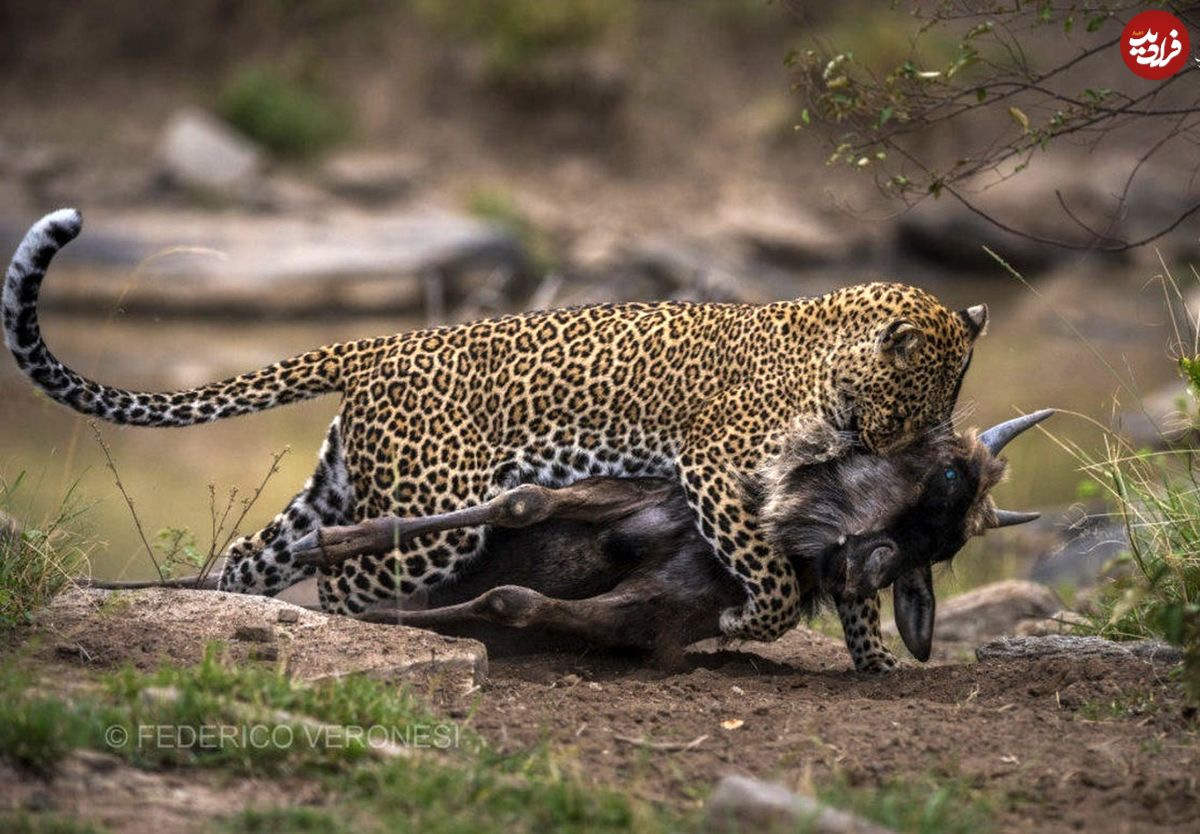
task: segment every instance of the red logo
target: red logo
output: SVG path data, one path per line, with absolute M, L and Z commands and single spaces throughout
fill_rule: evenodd
M 1122 32 L 1120 43 L 1121 55 L 1128 68 L 1140 77 L 1151 80 L 1162 80 L 1176 73 L 1188 62 L 1190 54 L 1190 43 L 1187 31 L 1180 20 L 1168 12 L 1157 10 L 1141 12 L 1131 19 Z

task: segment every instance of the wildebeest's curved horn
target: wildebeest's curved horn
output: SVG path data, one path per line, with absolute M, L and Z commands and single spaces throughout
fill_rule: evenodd
M 1011 440 L 1031 427 L 1055 413 L 1055 409 L 1044 409 L 1012 419 L 992 427 L 981 434 L 978 439 L 988 448 L 993 455 L 997 455 Z
M 1040 518 L 1040 513 L 1036 512 L 1028 512 L 1010 511 L 997 508 L 994 512 L 997 520 L 996 524 L 992 525 L 993 528 L 999 528 L 1024 524 Z
M 918 661 L 925 662 L 931 657 L 936 604 L 934 593 L 931 566 L 927 564 L 911 570 L 897 578 L 893 587 L 894 616 L 897 629 L 905 645 Z

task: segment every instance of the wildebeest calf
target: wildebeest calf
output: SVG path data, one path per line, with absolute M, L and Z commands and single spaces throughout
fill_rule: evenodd
M 558 490 L 524 484 L 480 506 L 421 519 L 380 518 L 349 527 L 323 529 L 296 553 L 300 562 L 332 566 L 351 556 L 387 552 L 403 539 L 460 526 L 489 525 L 486 551 L 455 580 L 428 589 L 424 610 L 376 609 L 364 615 L 369 619 L 487 637 L 491 626 L 572 634 L 597 644 L 646 648 L 664 665 L 678 664 L 687 644 L 720 634 L 720 613 L 745 601 L 741 584 L 725 570 L 695 530 L 682 490 L 666 479 L 591 478 Z M 805 601 L 811 614 L 826 599 L 841 608 L 875 596 L 884 587 L 893 585 L 896 622 L 905 644 L 919 660 L 929 659 L 935 610 L 931 565 L 951 559 L 970 537 L 1037 517 L 997 509 L 989 494 L 1005 473 L 1005 461 L 997 456 L 1007 442 L 1053 412 L 1046 410 L 1002 423 L 982 434 L 933 436 L 888 456 L 854 452 L 819 464 L 808 463 L 823 437 L 808 435 L 788 439 L 774 464 L 747 484 L 769 536 L 806 583 Z M 847 645 L 861 670 L 884 670 L 897 664 L 882 642 L 877 615 L 857 621 L 843 615 Z

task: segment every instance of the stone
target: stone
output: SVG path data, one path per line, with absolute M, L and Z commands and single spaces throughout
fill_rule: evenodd
M 1061 611 L 1047 618 L 1032 618 L 1022 621 L 1016 625 L 1013 633 L 1017 636 L 1043 636 L 1057 634 L 1069 634 L 1071 630 L 1088 622 L 1087 617 L 1071 611 Z
M 1187 177 L 1175 176 L 1169 166 L 1142 165 L 1145 159 L 1131 149 L 1088 152 L 1084 157 L 1063 146 L 1032 161 L 1028 170 L 1012 176 L 1011 165 L 989 170 L 955 187 L 980 213 L 1025 234 L 1011 234 L 948 194 L 922 201 L 896 223 L 896 243 L 908 252 L 951 267 L 976 268 L 998 276 L 1004 269 L 982 249 L 985 245 L 1027 276 L 1051 266 L 1071 262 L 1079 253 L 1047 241 L 1057 241 L 1076 247 L 1096 246 L 1098 232 L 1111 242 L 1139 240 L 1160 232 L 1178 220 L 1183 207 L 1193 202 Z M 1161 250 L 1170 264 L 1173 254 L 1194 249 L 1196 233 L 1186 222 L 1152 244 L 1116 257 L 1141 257 L 1156 270 L 1159 266 L 1157 252 Z
M 1054 588 L 1066 584 L 1081 589 L 1094 587 L 1103 581 L 1112 568 L 1114 559 L 1127 550 L 1129 545 L 1124 523 L 1107 512 L 1103 504 L 1098 504 L 1091 508 L 1084 508 L 1082 517 L 1078 509 L 1066 510 L 1044 516 L 1063 518 L 1075 517 L 1071 524 L 1063 529 L 1060 523 L 1052 539 L 1044 543 L 1042 547 L 1029 549 L 1029 553 L 1034 554 L 1034 561 L 1028 575 L 1031 580 Z
M 417 179 L 421 166 L 418 160 L 407 156 L 373 153 L 346 153 L 333 157 L 323 165 L 320 174 L 320 183 L 332 193 L 347 200 L 367 205 L 376 206 L 397 200 L 409 193 Z
M 1037 583 L 1014 579 L 1001 581 L 982 586 L 945 602 L 939 602 L 936 613 L 934 635 L 935 643 L 977 643 L 1002 635 L 1013 634 L 1019 623 L 1031 619 L 1042 620 L 1060 612 L 1064 606 L 1053 590 Z M 886 621 L 883 625 L 883 632 L 890 636 L 896 634 L 894 622 Z
M 15 518 L 0 509 L 0 545 L 18 541 L 22 532 L 22 526 Z
M 598 50 L 561 50 L 529 63 L 518 72 L 497 74 L 488 62 L 474 62 L 468 71 L 481 75 L 480 80 L 497 90 L 519 107 L 532 110 L 562 108 L 577 113 L 585 113 L 598 121 L 614 116 L 625 99 L 629 88 L 629 81 L 624 63 L 614 55 Z
M 784 269 L 798 270 L 821 264 L 843 260 L 849 257 L 856 242 L 844 230 L 840 231 L 813 214 L 778 205 L 729 205 L 722 210 L 719 223 L 723 233 L 748 250 L 750 257 Z
M 202 660 L 207 643 L 223 641 L 234 662 L 262 656 L 263 643 L 228 639 L 241 630 L 267 629 L 275 633 L 274 647 L 294 678 L 305 682 L 360 673 L 389 680 L 435 681 L 462 691 L 482 684 L 487 674 L 487 653 L 482 644 L 471 640 L 449 640 L 434 633 L 413 628 L 367 623 L 341 616 L 310 611 L 277 599 L 212 591 L 192 591 L 155 588 L 125 591 L 74 588 L 57 596 L 37 617 L 34 629 L 80 646 L 79 662 L 108 667 L 129 664 L 143 668 L 155 668 L 163 662 L 191 664 Z M 294 622 L 280 622 L 281 611 L 295 616 Z
M 269 626 L 254 624 L 244 624 L 236 627 L 233 635 L 233 639 L 249 642 L 268 643 L 273 642 L 275 638 L 274 630 Z
M 1077 660 L 1086 659 L 1133 659 L 1173 664 L 1182 660 L 1182 650 L 1158 640 L 1144 640 L 1125 642 L 1117 642 L 1093 636 L 1047 635 L 1043 636 L 1006 636 L 981 645 L 975 650 L 978 661 L 1013 660 L 1027 660 L 1057 658 Z
M 800 828 L 813 834 L 889 834 L 892 830 L 851 813 L 830 807 L 812 798 L 799 795 L 779 785 L 740 775 L 727 775 L 722 778 L 709 798 L 706 814 L 706 828 L 713 831 L 756 831 L 775 827 Z
M 524 274 L 527 262 L 520 242 L 507 230 L 469 216 L 423 205 L 402 212 L 372 213 L 342 207 L 311 215 L 265 215 L 234 211 L 214 213 L 202 211 L 101 213 L 86 217 L 83 234 L 62 252 L 63 264 L 78 268 L 55 270 L 53 296 L 47 298 L 44 307 L 99 312 L 118 304 L 129 314 L 194 316 L 213 315 L 246 317 L 350 314 L 386 315 L 423 311 L 423 278 L 438 273 L 453 295 L 461 277 L 471 271 L 493 270 Z M 130 292 L 130 275 L 136 270 L 140 278 Z M 7 223 L 0 230 L 0 242 L 7 238 Z
M 204 111 L 190 108 L 178 111 L 169 118 L 160 143 L 159 155 L 163 173 L 168 182 L 177 186 L 203 189 L 227 195 L 244 195 L 258 183 L 262 170 L 262 153 L 254 143 Z
M 1119 415 L 1114 428 L 1127 437 L 1135 448 L 1166 449 L 1185 443 L 1194 443 L 1197 438 L 1197 432 L 1189 413 L 1194 414 L 1196 410 L 1196 401 L 1183 381 L 1171 383 L 1143 397 L 1138 407 L 1129 409 Z

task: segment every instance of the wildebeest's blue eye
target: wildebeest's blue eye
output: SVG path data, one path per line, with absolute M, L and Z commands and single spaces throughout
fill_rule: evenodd
M 944 477 L 948 480 L 953 480 L 957 478 L 958 473 L 952 468 L 947 468 L 944 472 Z

